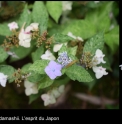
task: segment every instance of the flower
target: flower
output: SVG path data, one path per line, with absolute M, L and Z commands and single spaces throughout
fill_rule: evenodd
M 42 55 L 41 58 L 47 60 L 55 60 L 56 59 L 54 55 L 48 50 L 45 52 L 46 53 Z
M 76 36 L 75 36 L 70 32 L 69 31 L 67 35 L 75 39 L 76 39 Z
M 8 55 L 12 56 L 14 58 L 19 58 L 14 52 L 8 51 L 8 53 L 7 51 Z
M 63 45 L 64 44 L 66 47 L 67 45 L 67 43 L 61 43 L 62 44 L 58 44 L 54 45 L 53 50 L 54 52 L 58 52 L 61 48 Z
M 64 52 L 60 53 L 58 58 L 57 61 L 62 64 L 62 68 L 63 67 L 69 64 L 72 60 L 69 56 L 68 58 L 67 52 Z
M 27 48 L 30 47 L 31 35 L 31 33 L 30 32 L 25 32 L 23 28 L 22 28 L 21 32 L 19 34 L 19 45 Z M 27 29 L 25 30 L 27 31 Z M 28 27 L 27 26 L 27 28 L 28 28 Z
M 38 27 L 39 23 L 31 23 L 25 30 L 25 32 L 28 32 L 38 30 Z
M 70 32 L 69 31 L 67 35 L 73 38 L 74 39 L 76 39 L 83 42 L 83 39 L 82 38 L 78 36 L 78 37 L 75 36 Z
M 56 103 L 56 98 L 58 98 L 61 94 L 62 93 L 64 92 L 64 85 L 62 85 L 58 87 L 53 89 L 46 94 L 42 94 L 41 97 L 41 98 L 44 102 L 44 105 L 47 106 L 47 105 Z
M 122 69 L 122 65 L 118 66 L 121 67 L 121 71 Z
M 24 85 L 26 89 L 25 90 L 25 94 L 28 96 L 32 94 L 37 94 L 38 92 L 37 84 L 30 82 L 26 80 L 24 81 Z
M 58 76 L 61 76 L 62 75 L 61 71 L 62 67 L 59 63 L 55 63 L 57 62 L 51 60 L 48 65 L 45 69 L 46 74 L 52 79 L 54 79 Z
M 47 94 L 42 94 L 41 97 L 44 102 L 44 106 L 48 106 L 47 105 L 56 103 L 56 100 L 53 95 Z
M 3 73 L 0 72 L 0 82 L 1 86 L 5 87 L 6 86 L 7 78 L 8 76 L 3 74 Z
M 63 11 L 72 10 L 72 1 L 62 1 L 62 9 Z
M 102 63 L 106 63 L 103 59 L 104 55 L 105 56 L 100 49 L 97 49 L 95 55 L 92 60 L 92 62 L 94 66 L 101 63 L 102 61 Z
M 108 73 L 107 71 L 106 73 L 106 68 L 101 67 L 103 66 L 96 67 L 98 66 L 96 66 L 92 67 L 92 68 L 95 73 L 96 78 L 99 79 L 104 75 L 107 75 Z
M 12 30 L 18 29 L 18 24 L 16 22 L 12 22 L 8 24 L 9 29 Z

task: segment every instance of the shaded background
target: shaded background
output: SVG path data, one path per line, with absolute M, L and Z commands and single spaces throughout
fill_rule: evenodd
M 58 109 L 118 109 L 119 107 L 119 50 L 117 49 L 111 56 L 112 60 L 111 65 L 112 71 L 113 72 L 109 71 L 109 75 L 103 77 L 95 83 L 95 85 L 91 87 L 90 88 L 79 82 L 75 81 L 70 81 L 66 86 L 65 92 L 58 100 L 56 104 L 48 106 L 49 107 L 44 107 L 43 102 L 40 97 L 39 98 L 30 104 L 28 104 L 29 100 L 29 99 L 25 94 L 24 90 L 25 90 L 24 86 L 22 85 L 18 88 L 15 83 L 11 83 L 11 84 L 7 83 L 7 86 L 4 88 L 0 86 L 0 109 L 13 109 L 11 108 L 18 109 L 42 109 L 40 108 L 49 109 L 53 108 Z M 9 2 L 5 1 L 7 2 L 2 2 L 0 10 L 0 23 L 10 20 L 13 18 L 17 18 L 22 11 L 24 7 L 25 3 L 23 2 Z M 83 19 L 89 8 L 90 9 L 94 9 L 92 8 L 96 7 L 91 4 L 88 4 L 86 0 L 85 2 L 78 1 L 73 4 L 73 8 L 72 10 L 68 16 L 71 18 Z M 16 68 L 16 69 L 21 67 L 27 63 L 32 61 L 29 56 L 19 61 L 8 63 L 9 64 Z M 113 12 L 116 20 L 119 26 L 119 1 L 115 1 L 113 5 Z M 31 12 L 33 5 L 34 1 L 28 1 L 28 7 Z M 10 58 L 8 58 L 7 63 L 9 59 Z M 60 25 L 60 20 L 59 23 Z

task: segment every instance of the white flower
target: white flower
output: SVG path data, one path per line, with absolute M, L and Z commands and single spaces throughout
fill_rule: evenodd
M 23 28 L 22 28 L 21 32 L 19 34 L 19 45 L 27 48 L 30 47 L 31 35 L 31 33 L 29 32 L 25 32 Z
M 65 86 L 63 85 L 61 85 L 58 89 L 59 92 L 61 93 L 65 92 L 64 91 Z
M 58 98 L 60 95 L 60 91 L 59 93 L 58 88 L 56 88 L 52 90 L 51 93 L 55 98 Z
M 55 60 L 56 59 L 54 55 L 48 50 L 45 52 L 46 53 L 42 55 L 41 58 L 47 60 Z
M 53 95 L 46 94 L 42 94 L 41 97 L 44 102 L 44 106 L 48 106 L 47 105 L 56 103 L 56 100 Z
M 67 35 L 75 39 L 76 39 L 76 36 L 75 36 L 70 32 L 69 31 Z
M 9 76 L 2 74 L 4 73 L 0 73 L 0 82 L 1 86 L 5 87 L 6 86 L 7 78 Z
M 83 42 L 83 39 L 82 38 L 78 36 L 78 37 L 75 36 L 70 32 L 69 31 L 67 35 L 75 39 L 79 39 L 78 40 Z
M 39 23 L 31 23 L 27 28 L 26 26 L 25 32 L 28 32 L 38 30 L 38 27 Z
M 62 1 L 62 9 L 63 11 L 72 10 L 72 3 L 74 2 L 70 1 Z
M 19 58 L 14 52 L 8 51 L 8 53 L 7 51 L 8 55 L 12 56 L 14 58 Z
M 121 68 L 122 71 L 122 65 L 118 66 Z
M 83 41 L 83 39 L 82 38 L 78 36 L 76 39 L 80 40 L 78 41 Z
M 63 45 L 64 44 L 66 47 L 67 45 L 67 43 L 61 43 L 62 44 L 58 44 L 54 45 L 53 50 L 54 52 L 58 52 L 61 48 Z
M 104 75 L 107 75 L 108 73 L 107 71 L 106 73 L 106 68 L 101 67 L 103 66 L 96 67 L 98 66 L 96 66 L 92 67 L 92 68 L 95 73 L 96 78 L 99 79 Z
M 97 49 L 95 55 L 92 60 L 94 66 L 95 65 L 100 64 L 102 61 L 102 63 L 106 63 L 103 59 L 104 55 L 105 56 L 100 49 Z
M 37 94 L 38 92 L 37 84 L 30 82 L 26 80 L 24 82 L 25 90 L 25 94 L 28 96 L 32 94 Z
M 18 24 L 16 22 L 12 22 L 8 24 L 9 29 L 11 30 L 18 29 Z

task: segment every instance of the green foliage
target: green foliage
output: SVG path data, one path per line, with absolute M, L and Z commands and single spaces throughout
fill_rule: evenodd
M 44 78 L 44 75 L 39 74 L 34 72 L 31 72 L 31 75 L 26 79 L 29 81 L 33 83 L 36 83 L 40 81 Z
M 104 44 L 104 37 L 103 32 L 101 32 L 97 34 L 90 38 L 85 44 L 84 49 L 83 47 L 83 52 L 89 52 L 93 55 L 94 55 L 97 49 L 101 49 L 102 51 Z
M 62 34 L 58 33 L 57 33 L 53 35 L 54 41 L 54 43 L 63 43 L 73 40 L 73 38 L 72 38 L 67 35 Z
M 25 7 L 22 13 L 21 14 L 19 19 L 18 22 L 19 27 L 21 28 L 24 23 L 26 22 L 26 26 L 28 26 L 31 22 L 31 14 L 29 13 L 27 5 L 25 5 Z
M 4 62 L 7 58 L 8 56 L 7 52 L 6 52 L 2 46 L 0 46 L 0 63 Z
M 93 81 L 92 77 L 90 75 L 83 67 L 79 66 L 78 66 L 75 64 L 67 68 L 66 72 L 65 72 L 67 76 L 71 79 L 75 81 L 76 80 L 80 82 L 89 82 Z
M 40 58 L 41 56 L 44 52 L 44 46 L 42 44 L 40 48 L 39 46 L 38 50 L 37 48 L 35 52 L 32 52 L 32 58 L 33 62 L 37 60 L 38 60 L 42 59 Z
M 75 47 L 71 47 L 69 48 L 69 52 L 70 54 L 75 56 L 77 51 L 77 47 L 78 48 L 76 45 Z
M 30 73 L 29 68 L 32 64 L 33 63 L 29 63 L 25 65 L 21 68 L 21 69 L 23 73 L 29 73 L 29 71 Z
M 47 10 L 43 2 L 41 1 L 35 1 L 33 8 L 32 14 L 32 18 L 34 22 L 39 23 L 39 29 L 41 33 L 41 34 L 45 31 L 47 30 L 48 22 L 48 15 Z
M 45 76 L 40 82 L 38 86 L 38 89 L 43 89 L 49 87 L 51 85 L 53 85 L 51 84 L 55 81 L 53 80 L 52 80 L 47 76 Z
M 65 26 L 63 31 L 61 32 L 64 34 L 68 34 L 68 32 L 72 32 L 74 34 L 72 35 L 83 37 L 81 38 L 85 39 L 89 38 L 96 33 L 96 28 L 90 21 L 84 20 L 74 20 L 70 22 Z
M 49 61 L 50 60 L 38 60 L 34 62 L 29 68 L 30 71 L 33 71 L 40 74 L 45 74 L 45 71 L 44 70 L 47 65 L 48 65 Z
M 27 48 L 26 48 L 22 46 L 12 48 L 12 52 L 13 50 L 14 52 L 18 57 L 19 58 L 13 58 L 11 55 L 10 60 L 10 62 L 13 62 L 24 58 L 29 55 L 33 48 L 33 45 L 31 43 L 31 47 Z
M 62 2 L 60 1 L 47 1 L 46 6 L 51 17 L 58 23 L 59 17 L 61 16 L 62 12 Z
M 8 79 L 9 83 L 13 82 L 14 80 L 14 76 L 13 75 L 15 71 L 15 70 L 12 66 L 6 65 L 0 65 L 0 72 L 1 72 L 8 76 Z
M 105 42 L 110 48 L 112 52 L 112 53 L 116 53 L 115 52 L 117 49 L 119 45 L 119 26 L 116 26 L 116 27 L 112 29 L 112 30 L 107 33 L 106 33 L 104 37 L 105 37 Z

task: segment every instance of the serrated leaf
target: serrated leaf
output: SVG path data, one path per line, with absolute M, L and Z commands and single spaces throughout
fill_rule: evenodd
M 105 39 L 105 42 L 110 48 L 113 53 L 116 51 L 119 45 L 119 26 L 117 26 L 114 28 L 109 32 L 104 35 Z
M 35 1 L 33 8 L 32 14 L 32 18 L 34 22 L 39 23 L 39 29 L 41 33 L 41 34 L 45 31 L 47 30 L 48 22 L 48 13 L 46 8 L 43 2 L 44 1 Z
M 23 73 L 29 73 L 29 71 L 30 73 L 29 68 L 32 64 L 33 63 L 29 63 L 25 65 L 21 68 L 21 69 Z
M 67 35 L 62 34 L 58 33 L 57 33 L 53 35 L 54 41 L 56 43 L 63 43 L 73 40 L 73 38 L 72 38 Z
M 33 62 L 37 60 L 40 60 L 41 55 L 44 53 L 44 46 L 42 44 L 42 46 L 38 48 L 35 52 L 32 53 L 32 58 Z
M 36 83 L 40 81 L 44 78 L 44 75 L 39 74 L 34 72 L 31 72 L 31 75 L 26 79 L 29 81 L 33 83 Z
M 24 12 L 22 12 L 18 21 L 18 24 L 20 28 L 21 28 L 24 23 L 25 21 L 26 23 L 26 25 L 25 28 L 27 25 L 28 27 L 31 22 L 31 12 L 30 14 L 27 6 L 26 4 L 23 11 Z
M 0 65 L 0 72 L 5 73 L 3 74 L 8 75 L 8 80 L 10 83 L 14 81 L 14 79 L 13 75 L 15 71 L 15 70 L 12 66 L 6 65 Z
M 61 17 L 62 11 L 62 2 L 60 1 L 47 1 L 46 6 L 49 13 L 52 18 L 57 22 L 58 22 L 60 15 Z
M 40 74 L 45 74 L 45 71 L 44 70 L 47 65 L 48 65 L 49 61 L 50 60 L 38 60 L 34 62 L 29 68 L 30 71 L 33 71 Z
M 88 21 L 86 20 L 74 20 L 70 22 L 65 26 L 63 31 L 62 32 L 62 33 L 67 35 L 68 33 L 69 32 L 73 32 L 71 33 L 77 37 L 78 37 L 78 36 L 83 38 L 84 39 L 90 38 L 92 36 L 96 33 L 96 27 Z
M 52 80 L 47 76 L 43 78 L 39 84 L 38 89 L 43 89 L 50 86 L 50 84 L 51 86 L 54 81 L 55 80 Z
M 97 49 L 101 49 L 102 51 L 104 44 L 104 37 L 103 32 L 101 32 L 97 34 L 92 37 L 87 41 L 86 42 L 84 46 L 83 52 L 89 52 L 93 55 L 94 55 Z
M 78 66 L 74 64 L 74 65 L 71 66 L 67 68 L 66 72 L 65 72 L 67 76 L 71 79 L 75 81 L 76 80 L 80 82 L 89 82 L 93 81 L 93 79 L 90 75 L 83 67 L 79 66 Z
M 0 46 L 0 63 L 4 62 L 7 58 L 8 56 L 7 52 L 6 52 L 2 46 Z

